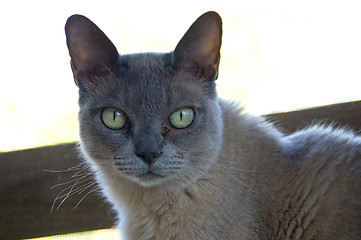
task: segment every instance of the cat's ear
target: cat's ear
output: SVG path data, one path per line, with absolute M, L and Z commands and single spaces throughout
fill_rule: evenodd
M 194 71 L 202 77 L 208 80 L 214 80 L 218 78 L 218 71 L 220 59 L 220 53 L 222 33 L 222 21 L 217 12 L 207 12 L 198 18 L 190 27 L 178 44 L 174 52 L 174 59 L 177 67 L 185 68 L 188 70 Z
M 69 17 L 66 23 L 65 28 L 67 43 L 71 60 L 71 66 L 75 81 L 79 87 L 87 87 L 92 81 L 93 77 L 108 74 L 113 71 L 114 71 L 119 61 L 119 55 L 116 48 L 106 35 L 91 21 L 87 18 L 81 15 L 74 15 Z

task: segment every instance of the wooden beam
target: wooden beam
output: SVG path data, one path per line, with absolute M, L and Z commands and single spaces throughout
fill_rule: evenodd
M 75 143 L 67 144 L 6 153 L 0 154 L 0 239 L 21 239 L 100 229 L 114 226 L 115 215 L 111 213 L 111 207 L 97 194 L 92 193 L 82 200 L 88 190 L 68 197 L 57 210 L 59 204 L 65 196 L 56 201 L 55 209 L 51 211 L 52 205 L 57 196 L 63 189 L 70 188 L 76 178 L 72 176 L 79 170 L 75 168 L 70 171 L 63 171 L 78 165 L 81 163 L 77 153 Z M 299 111 L 267 115 L 270 120 L 280 126 L 284 131 L 289 133 L 306 126 L 316 121 L 321 121 L 329 123 L 336 121 L 338 125 L 346 125 L 358 132 L 361 128 L 361 101 L 321 107 Z M 74 180 L 73 182 L 50 189 L 55 185 L 65 183 Z M 69 192 L 64 190 L 63 194 Z
M 321 122 L 325 124 L 332 124 L 336 127 L 343 126 L 352 129 L 357 132 L 361 130 L 361 101 L 353 101 L 355 102 L 350 102 L 330 105 L 317 107 L 303 110 L 288 112 L 272 114 L 266 116 L 269 120 L 279 126 L 283 131 L 287 133 L 291 133 L 295 131 L 306 127 L 315 123 Z
M 68 197 L 63 203 L 58 210 L 56 209 L 65 196 L 57 201 L 55 205 L 55 209 L 51 211 L 53 201 L 60 192 L 67 187 L 71 187 L 73 184 L 68 184 L 51 189 L 54 185 L 63 183 L 76 179 L 71 177 L 78 171 L 62 171 L 80 164 L 80 161 L 75 150 L 75 143 L 54 146 L 0 154 L 0 239 L 17 239 L 30 238 L 75 232 L 85 231 L 95 229 L 110 228 L 114 223 L 114 215 L 111 214 L 109 205 L 103 201 L 100 197 L 95 194 L 89 194 L 75 209 L 75 207 L 81 199 L 88 191 Z M 69 191 L 64 191 L 62 195 L 66 194 Z

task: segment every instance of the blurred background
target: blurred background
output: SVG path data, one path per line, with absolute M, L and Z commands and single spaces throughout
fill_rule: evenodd
M 261 114 L 305 108 L 333 103 L 360 99 L 361 71 L 361 32 L 359 28 L 361 21 L 360 2 L 356 0 L 335 1 L 317 0 L 294 1 L 284 0 L 265 1 L 257 0 L 250 1 L 246 0 L 168 1 L 159 0 L 145 1 L 91 1 L 65 0 L 59 1 L 8 1 L 1 3 L 0 14 L 1 33 L 0 44 L 1 60 L 0 115 L 0 151 L 8 151 L 77 140 L 77 89 L 73 81 L 69 61 L 69 57 L 65 42 L 64 25 L 69 16 L 76 13 L 85 15 L 97 24 L 115 44 L 121 54 L 146 51 L 165 52 L 172 51 L 185 32 L 197 17 L 206 11 L 215 10 L 222 16 L 224 28 L 220 76 L 217 82 L 220 97 L 240 100 L 253 114 Z
M 166 1 L 162 0 L 142 1 L 112 1 L 108 0 L 96 1 L 63 0 L 61 1 L 21 0 L 19 1 L 2 1 L 0 9 L 0 71 L 0 152 L 23 149 L 68 142 L 77 141 L 77 89 L 72 78 L 67 47 L 65 41 L 64 26 L 68 17 L 73 14 L 83 14 L 97 24 L 115 44 L 121 54 L 149 51 L 154 52 L 167 52 L 173 50 L 180 39 L 197 17 L 209 10 L 217 11 L 223 19 L 223 42 L 221 53 L 220 77 L 217 81 L 218 92 L 221 97 L 239 101 L 246 106 L 248 111 L 255 114 L 262 114 L 286 111 L 361 99 L 360 89 L 361 85 L 361 29 L 361 2 L 356 0 L 333 1 L 317 0 L 292 1 L 288 0 L 248 0 Z

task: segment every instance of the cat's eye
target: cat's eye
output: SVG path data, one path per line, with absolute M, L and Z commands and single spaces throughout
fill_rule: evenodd
M 123 128 L 126 124 L 126 116 L 120 111 L 116 109 L 112 108 L 107 108 L 102 111 L 101 117 L 104 124 L 106 126 L 111 129 L 119 129 Z
M 183 129 L 186 128 L 191 125 L 194 119 L 194 111 L 190 108 L 183 108 L 176 111 L 170 115 L 169 120 L 170 124 L 175 128 L 179 129 Z

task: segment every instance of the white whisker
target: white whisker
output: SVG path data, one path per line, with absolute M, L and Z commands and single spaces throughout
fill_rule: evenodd
M 51 190 L 57 187 L 62 186 L 69 184 L 70 184 L 79 180 L 80 179 L 73 179 L 67 182 L 57 184 L 51 187 Z M 86 177 L 87 176 L 83 176 L 82 178 Z
M 65 186 L 65 188 L 60 191 L 55 198 L 52 204 L 51 208 L 51 212 L 56 208 L 58 211 L 62 205 L 65 201 L 67 199 L 71 196 L 76 194 L 80 195 L 92 187 L 94 188 L 86 193 L 76 205 L 76 207 L 83 201 L 86 196 L 95 191 L 99 188 L 93 185 L 97 184 L 94 180 L 91 173 L 90 168 L 87 164 L 82 164 L 63 170 L 56 171 L 50 170 L 44 170 L 52 173 L 62 173 L 66 172 L 77 171 L 71 177 L 69 181 L 61 183 L 55 185 L 50 189 L 54 189 L 61 186 Z M 60 199 L 60 201 L 57 205 L 57 203 Z
M 92 190 L 88 191 L 78 202 L 75 206 L 74 209 L 76 209 L 83 200 L 91 193 L 95 192 L 99 190 L 99 187 L 97 186 L 95 186 Z
M 252 192 L 258 195 L 258 193 L 245 183 L 243 182 L 239 179 L 232 175 L 230 171 L 227 171 L 223 170 L 219 167 L 213 167 L 214 169 L 222 172 L 226 174 L 231 177 L 231 178 L 235 180 L 240 184 L 247 188 Z

